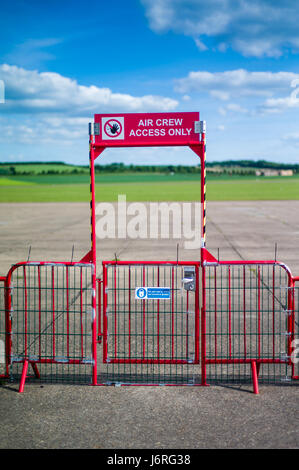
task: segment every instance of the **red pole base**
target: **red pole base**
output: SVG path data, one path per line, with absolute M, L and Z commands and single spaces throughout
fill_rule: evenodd
M 31 363 L 32 368 L 34 372 L 36 378 L 40 379 L 40 374 L 38 369 L 36 363 Z
M 23 366 L 21 378 L 19 389 L 19 393 L 23 393 L 25 384 L 26 376 L 27 376 L 28 364 L 29 363 L 28 360 L 25 360 Z
M 253 385 L 253 390 L 254 394 L 259 394 L 258 377 L 256 361 L 252 361 L 251 364 L 252 375 Z

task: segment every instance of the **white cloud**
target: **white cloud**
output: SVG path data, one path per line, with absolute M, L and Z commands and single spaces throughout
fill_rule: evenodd
M 293 132 L 291 133 L 286 134 L 283 136 L 283 140 L 288 142 L 292 144 L 292 145 L 299 146 L 299 132 Z
M 223 52 L 228 46 L 247 56 L 253 56 L 260 57 L 264 56 L 277 57 L 281 55 L 285 46 L 297 52 L 299 51 L 299 9 L 296 0 L 286 0 L 282 2 L 267 0 L 242 0 L 237 2 L 232 0 L 140 0 L 146 9 L 146 14 L 149 20 L 150 27 L 155 31 L 160 33 L 172 31 L 190 36 L 194 39 L 200 50 L 205 50 L 208 43 L 212 41 Z
M 272 96 L 275 92 L 280 91 L 291 90 L 291 84 L 294 80 L 299 78 L 299 75 L 291 72 L 251 72 L 244 69 L 237 69 L 235 70 L 220 72 L 194 71 L 190 72 L 187 77 L 175 80 L 175 84 L 176 90 L 181 93 L 198 92 L 208 92 L 213 96 L 226 100 L 232 96 L 248 96 L 252 95 L 261 96 Z
M 58 113 L 62 112 L 71 115 L 85 116 L 94 112 L 122 111 L 126 112 L 153 111 L 172 111 L 177 107 L 178 103 L 176 100 L 166 97 L 148 95 L 137 97 L 128 94 L 114 93 L 108 88 L 100 87 L 94 85 L 88 86 L 80 85 L 77 81 L 61 75 L 57 73 L 47 72 L 40 73 L 36 70 L 32 71 L 15 66 L 4 64 L 0 66 L 0 78 L 4 81 L 6 88 L 6 102 L 2 109 L 3 112 L 41 113 Z
M 265 112 L 280 112 L 285 110 L 289 108 L 295 108 L 299 107 L 299 78 L 298 78 L 292 80 L 291 87 L 295 89 L 287 96 L 282 98 L 271 98 L 267 99 L 263 105 L 261 106 L 261 110 Z
M 51 52 L 50 52 L 53 47 L 61 43 L 63 41 L 59 38 L 45 38 L 41 39 L 31 39 L 27 40 L 22 43 L 15 46 L 12 51 L 4 56 L 4 61 L 11 63 L 18 63 L 19 66 L 26 67 L 33 67 L 47 61 L 55 59 L 55 55 Z
M 247 109 L 236 103 L 229 103 L 226 107 L 227 110 L 240 113 L 247 113 L 248 111 Z
M 251 72 L 244 69 L 238 69 L 229 71 L 219 72 L 193 71 L 189 73 L 187 77 L 175 80 L 175 88 L 177 92 L 184 94 L 188 93 L 209 94 L 211 97 L 221 101 L 241 101 L 238 103 L 228 103 L 226 106 L 222 105 L 219 109 L 220 114 L 225 115 L 227 111 L 247 112 L 247 106 L 254 107 L 257 112 L 276 112 L 285 110 L 289 108 L 297 107 L 299 103 L 299 96 L 297 99 L 297 94 L 299 94 L 299 74 L 288 72 Z

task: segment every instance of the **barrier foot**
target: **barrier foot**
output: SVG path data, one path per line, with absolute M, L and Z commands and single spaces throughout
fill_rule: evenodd
M 38 369 L 36 363 L 31 363 L 32 368 L 34 372 L 36 378 L 40 379 L 40 374 Z
M 256 364 L 257 372 L 257 377 L 259 377 L 260 370 L 261 364 L 262 363 L 258 363 Z
M 26 377 L 27 375 L 28 365 L 29 361 L 27 360 L 25 360 L 23 366 L 21 378 L 19 389 L 19 393 L 23 393 L 25 384 Z
M 254 394 L 259 394 L 258 378 L 257 367 L 256 361 L 252 361 L 251 364 L 252 376 L 253 386 L 253 390 Z

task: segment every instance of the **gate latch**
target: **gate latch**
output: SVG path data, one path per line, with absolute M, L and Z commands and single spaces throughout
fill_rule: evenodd
M 182 281 L 184 285 L 184 289 L 188 291 L 195 291 L 195 267 L 184 267 L 184 277 L 182 280 Z

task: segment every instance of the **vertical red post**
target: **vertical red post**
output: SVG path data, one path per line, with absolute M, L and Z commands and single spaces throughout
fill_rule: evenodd
M 172 293 L 171 304 L 172 308 L 171 313 L 171 357 L 173 361 L 174 355 L 174 267 L 172 267 L 172 275 L 171 286 Z
M 142 335 L 143 341 L 143 360 L 145 357 L 145 300 L 142 300 L 143 310 L 143 337 Z M 145 266 L 143 266 L 143 286 L 145 286 Z
M 290 359 L 293 351 L 292 345 L 294 338 L 294 333 L 295 327 L 294 329 L 295 321 L 295 304 L 294 297 L 295 295 L 294 290 L 295 284 L 294 279 L 290 278 L 289 277 L 288 299 L 288 304 L 287 329 L 288 337 L 287 335 L 288 341 L 287 339 L 288 348 L 287 346 L 288 353 L 287 353 Z M 295 366 L 294 362 L 292 362 L 292 376 L 294 376 Z
M 27 346 L 27 327 L 28 329 L 27 320 L 27 286 L 26 271 L 26 267 L 24 264 L 23 268 L 24 284 L 24 320 L 25 324 L 24 333 L 24 340 L 25 344 L 24 351 L 25 357 L 26 359 L 28 355 Z
M 69 337 L 70 333 L 69 326 L 69 269 L 67 265 L 66 267 L 66 300 L 67 318 L 67 357 L 69 360 Z
M 186 359 L 188 360 L 189 349 L 188 344 L 189 346 L 189 290 L 187 290 L 186 295 Z M 195 294 L 196 296 L 196 293 Z
M 40 266 L 38 266 L 38 295 L 39 321 L 39 359 L 41 359 L 41 281 Z
M 207 385 L 206 378 L 206 269 L 203 263 L 204 258 L 203 253 L 203 247 L 201 250 L 201 255 L 202 277 L 202 298 L 201 321 L 201 371 L 202 375 L 201 379 L 201 383 L 203 386 Z M 196 299 L 199 297 L 199 289 L 197 291 Z
M 275 265 L 273 265 L 273 277 L 272 296 L 272 342 L 273 342 L 272 346 L 273 352 L 272 350 L 273 358 L 274 360 L 275 356 Z
M 245 270 L 245 266 L 243 266 L 243 320 L 244 338 L 244 354 L 245 360 L 247 356 L 246 337 L 246 283 Z
M 131 268 L 129 265 L 129 275 L 128 284 L 129 282 L 128 289 L 128 297 L 129 315 L 129 360 L 131 357 Z
M 215 294 L 214 299 L 214 309 L 215 311 L 214 316 L 215 330 L 214 334 L 215 338 L 215 359 L 217 359 L 217 268 L 215 265 L 214 270 L 214 290 Z
M 160 356 L 160 316 L 160 303 L 158 298 L 157 303 L 157 356 L 158 360 Z M 158 288 L 160 285 L 160 268 L 158 265 L 157 270 L 158 270 L 157 275 L 157 282 Z
M 52 326 L 52 333 L 53 335 L 52 340 L 53 358 L 54 360 L 55 358 L 55 291 L 54 270 L 54 266 L 52 266 Z
M 91 218 L 91 257 L 93 266 L 92 271 L 92 293 L 93 291 L 92 300 L 92 355 L 93 359 L 92 380 L 92 384 L 95 385 L 97 384 L 97 333 L 96 310 L 96 229 L 95 206 L 95 176 L 94 163 L 95 157 L 93 145 L 93 136 L 90 134 L 89 145 L 90 177 L 90 188 L 91 198 L 90 202 Z
M 232 350 L 232 346 L 231 329 L 231 269 L 229 264 L 228 269 L 228 287 L 229 313 L 229 358 L 231 359 Z
M 114 269 L 114 356 L 116 359 L 117 355 L 117 312 L 117 290 L 116 273 L 117 267 L 115 264 Z
M 197 365 L 199 363 L 200 347 L 199 343 L 200 335 L 200 317 L 199 294 L 199 268 L 197 264 L 195 267 L 195 354 L 194 361 Z M 205 324 L 204 324 L 203 328 L 204 334 L 203 347 L 205 348 Z M 203 312 L 202 317 L 202 321 L 205 323 L 205 315 Z M 204 360 L 202 365 L 205 365 L 205 350 L 204 351 Z
M 107 290 L 106 292 L 107 286 L 107 268 L 105 264 L 103 264 L 103 290 L 104 288 L 103 295 L 103 361 L 106 362 L 107 360 L 107 326 L 108 328 L 107 321 Z
M 261 308 L 260 289 L 260 266 L 258 266 L 258 356 L 260 359 L 261 351 L 261 317 L 260 319 L 261 313 Z
M 80 269 L 80 330 L 81 348 L 81 359 L 83 360 L 84 355 L 83 346 L 83 289 L 82 270 L 82 266 Z
M 100 344 L 102 340 L 102 317 L 101 313 L 102 305 L 102 297 L 101 293 L 102 285 L 103 283 L 101 279 L 97 279 L 98 287 L 98 325 L 97 340 Z
M 34 372 L 36 378 L 39 379 L 40 379 L 40 374 L 36 363 L 32 362 L 31 365 Z
M 205 246 L 206 238 L 206 170 L 205 166 L 206 154 L 206 135 L 204 131 L 201 135 L 202 146 L 201 147 L 202 151 L 201 158 L 201 192 L 202 214 L 202 238 L 203 246 Z

